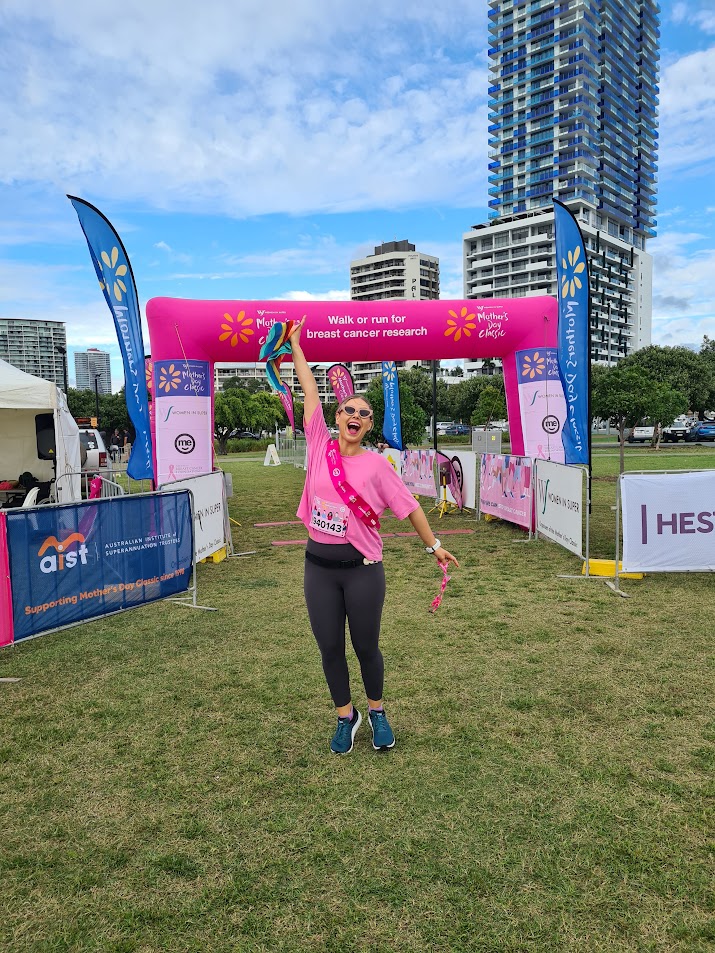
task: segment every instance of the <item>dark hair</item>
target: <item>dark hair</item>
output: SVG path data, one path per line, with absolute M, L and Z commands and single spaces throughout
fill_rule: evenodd
M 337 408 L 336 413 L 353 400 L 361 400 L 367 405 L 374 417 L 374 409 L 368 399 L 362 395 L 358 394 L 351 394 L 339 403 Z

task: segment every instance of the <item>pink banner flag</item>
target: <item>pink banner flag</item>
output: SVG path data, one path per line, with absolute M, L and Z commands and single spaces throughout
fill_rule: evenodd
M 333 364 L 326 373 L 333 388 L 338 404 L 354 394 L 354 388 L 352 376 L 348 368 L 344 364 Z

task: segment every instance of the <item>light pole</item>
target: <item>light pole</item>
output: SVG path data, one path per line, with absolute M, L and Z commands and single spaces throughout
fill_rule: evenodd
M 97 427 L 99 430 L 99 420 L 100 416 L 99 411 L 99 399 L 98 380 L 102 377 L 102 373 L 100 372 L 94 375 L 95 404 L 95 414 L 97 421 Z
M 62 355 L 63 359 L 63 366 L 64 388 L 65 396 L 67 396 L 68 388 L 68 370 L 67 351 L 66 347 L 60 344 L 55 344 L 54 347 L 56 351 Z

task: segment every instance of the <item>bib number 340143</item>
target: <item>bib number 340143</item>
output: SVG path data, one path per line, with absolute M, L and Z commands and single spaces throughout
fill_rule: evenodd
M 350 511 L 347 505 L 324 500 L 315 496 L 313 502 L 311 513 L 311 526 L 319 532 L 342 538 L 346 536 Z

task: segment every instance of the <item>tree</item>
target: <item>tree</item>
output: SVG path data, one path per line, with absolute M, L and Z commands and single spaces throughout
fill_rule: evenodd
M 251 378 L 246 378 L 234 376 L 227 379 L 223 384 L 223 390 L 227 390 L 239 388 L 245 389 L 252 394 L 259 392 L 270 391 L 270 387 L 268 383 L 267 379 Z
M 714 383 L 707 402 L 707 406 L 705 409 L 711 411 L 715 409 L 715 340 L 711 339 L 705 335 L 698 355 L 700 359 L 712 373 Z
M 489 386 L 495 386 L 495 379 L 491 377 L 472 376 L 449 388 L 448 415 L 451 419 L 467 422 L 471 420 L 477 406 L 482 391 Z
M 405 388 L 409 388 L 413 400 L 423 411 L 429 420 L 432 415 L 433 402 L 432 385 L 432 375 L 428 367 L 416 367 L 408 370 L 399 370 L 398 375 L 400 383 L 401 393 Z M 437 401 L 437 415 L 449 415 L 450 411 L 449 391 L 460 385 L 454 385 L 450 388 L 443 380 L 438 380 L 436 389 Z
M 594 416 L 610 422 L 618 431 L 620 452 L 620 472 L 624 472 L 625 431 L 627 427 L 633 427 L 646 417 L 657 422 L 666 411 L 674 417 L 685 407 L 686 401 L 682 394 L 677 394 L 679 401 L 675 399 L 672 388 L 657 381 L 641 367 L 627 366 L 625 360 L 612 367 L 601 369 L 592 379 L 591 409 Z
M 250 394 L 242 388 L 232 388 L 227 392 L 221 391 L 216 394 L 214 400 L 214 435 L 219 441 L 219 453 L 224 455 L 227 451 L 227 441 L 230 433 L 236 429 L 250 429 L 254 424 L 254 419 L 251 404 L 252 399 Z
M 506 401 L 503 378 L 490 378 L 488 385 L 483 387 L 479 395 L 475 409 L 470 418 L 470 423 L 477 426 L 488 423 L 492 420 L 501 420 L 507 417 Z
M 287 418 L 280 399 L 277 395 L 263 391 L 258 391 L 250 396 L 253 413 L 253 426 L 259 430 L 274 431 L 279 422 L 286 422 Z
M 654 345 L 634 352 L 619 362 L 621 366 L 632 368 L 641 368 L 649 374 L 651 378 L 682 394 L 686 400 L 686 409 L 697 411 L 701 414 L 706 410 L 715 390 L 715 370 L 710 362 L 686 347 L 662 347 Z
M 398 377 L 400 384 L 400 400 L 403 444 L 411 443 L 420 446 L 424 438 L 427 416 L 414 397 L 410 387 L 403 385 L 402 372 L 398 372 Z M 382 379 L 376 378 L 370 384 L 365 395 L 374 409 L 374 426 L 368 437 L 369 441 L 374 444 L 380 442 L 382 438 L 384 415 L 384 405 Z

